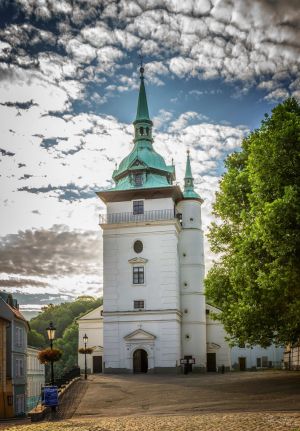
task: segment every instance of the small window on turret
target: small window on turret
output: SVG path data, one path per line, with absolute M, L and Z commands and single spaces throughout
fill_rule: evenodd
M 134 177 L 134 182 L 136 186 L 142 186 L 143 182 L 143 178 L 141 173 L 137 174 L 135 174 Z
M 143 136 L 144 135 L 144 131 L 143 127 L 140 127 L 139 132 L 140 130 L 140 135 Z
M 146 127 L 146 134 L 148 137 L 149 133 L 149 129 L 150 128 Z

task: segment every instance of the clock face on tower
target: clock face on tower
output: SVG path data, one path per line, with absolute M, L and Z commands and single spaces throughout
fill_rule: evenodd
M 134 242 L 134 246 L 133 247 L 135 252 L 137 253 L 141 253 L 143 250 L 143 245 L 142 241 L 138 240 L 137 240 Z

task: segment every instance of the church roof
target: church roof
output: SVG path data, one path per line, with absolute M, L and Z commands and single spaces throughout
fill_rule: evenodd
M 144 68 L 140 67 L 140 84 L 137 107 L 136 117 L 133 123 L 134 127 L 134 146 L 130 152 L 113 172 L 112 177 L 115 184 L 112 188 L 101 191 L 98 195 L 105 201 L 104 195 L 109 196 L 111 200 L 114 192 L 126 192 L 139 191 L 157 189 L 172 190 L 174 187 L 173 183 L 176 178 L 174 164 L 167 165 L 163 157 L 153 148 L 152 127 L 153 124 L 150 118 L 144 79 Z M 179 195 L 176 199 L 193 199 L 202 202 L 202 200 L 198 193 L 194 190 L 194 186 L 189 153 L 188 151 L 184 183 L 184 193 L 178 187 Z
M 115 169 L 112 176 L 115 183 L 115 187 L 109 190 L 112 191 L 138 189 L 143 189 L 167 187 L 172 187 L 172 183 L 175 178 L 175 167 L 172 165 L 167 165 L 163 157 L 155 151 L 153 147 L 152 130 L 152 122 L 150 118 L 149 113 L 146 92 L 144 81 L 144 68 L 141 67 L 140 85 L 137 108 L 136 118 L 134 122 L 135 131 L 134 146 L 131 152 L 123 159 L 118 168 Z M 141 174 L 140 181 L 135 181 L 135 175 Z
M 100 305 L 100 306 L 94 309 L 87 312 L 81 316 L 79 316 L 81 317 L 75 320 L 79 321 L 92 320 L 99 319 L 103 319 L 101 313 L 103 310 L 103 305 Z
M 148 108 L 146 93 L 144 82 L 144 78 L 143 74 L 145 69 L 141 67 L 141 75 L 140 79 L 141 79 L 140 89 L 139 93 L 137 110 L 135 122 L 143 120 L 150 120 Z

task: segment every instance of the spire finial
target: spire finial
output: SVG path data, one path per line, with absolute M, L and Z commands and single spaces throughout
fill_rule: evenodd
M 144 77 L 143 56 L 139 54 L 140 60 L 140 66 L 141 64 L 140 71 L 140 85 L 138 101 L 137 112 L 135 122 L 140 121 L 151 121 L 149 116 L 147 100 L 145 86 Z
M 139 54 L 140 62 L 140 79 L 144 79 L 144 75 L 143 77 L 144 72 L 143 57 L 143 55 L 141 54 Z
M 187 156 L 186 165 L 185 180 L 188 179 L 193 180 L 192 172 L 191 172 L 190 155 L 190 150 L 191 149 L 187 148 Z

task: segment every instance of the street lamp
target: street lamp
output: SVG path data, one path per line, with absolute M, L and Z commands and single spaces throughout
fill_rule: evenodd
M 48 338 L 50 342 L 50 347 L 52 351 L 53 348 L 53 341 L 55 338 L 55 334 L 56 328 L 53 326 L 53 322 L 50 322 L 48 329 L 47 327 L 47 332 Z M 53 364 L 53 360 L 51 360 L 51 384 L 53 387 L 54 383 L 54 375 Z
M 85 379 L 87 379 L 87 363 L 86 352 L 86 348 L 88 340 L 88 336 L 85 334 L 83 337 L 84 347 L 85 345 L 84 349 L 85 359 Z

